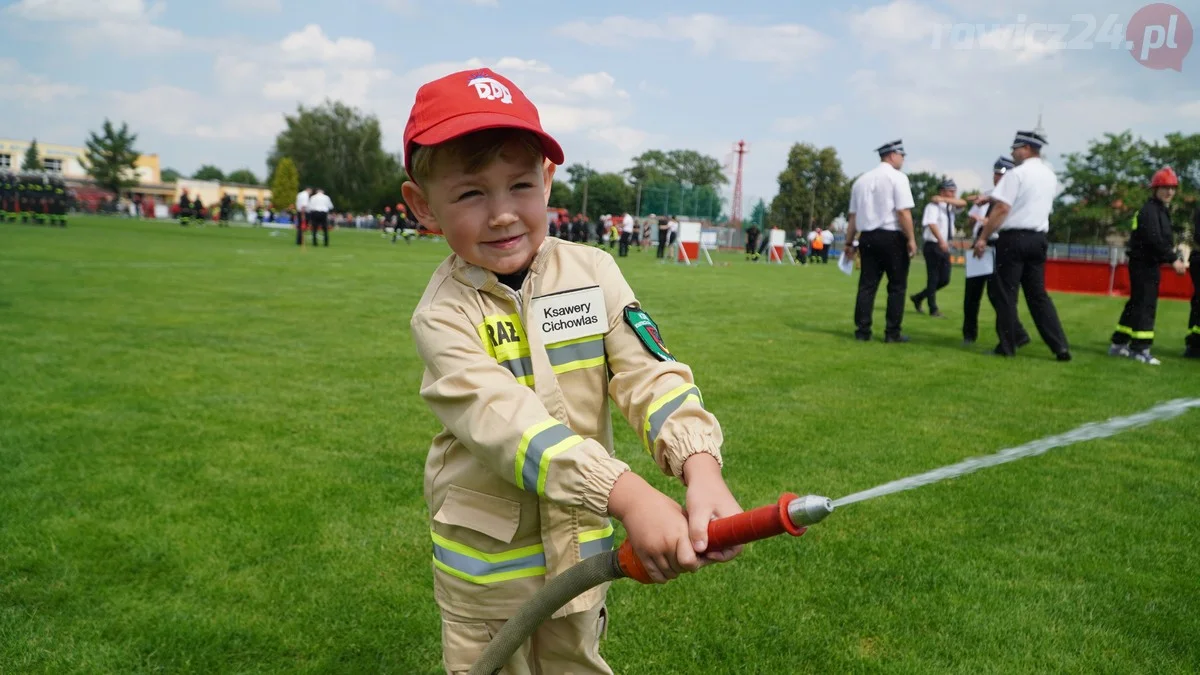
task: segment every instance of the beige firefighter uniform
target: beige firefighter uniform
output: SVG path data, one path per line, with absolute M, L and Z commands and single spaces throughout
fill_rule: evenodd
M 495 274 L 451 255 L 434 274 L 411 319 L 412 335 L 426 367 L 420 393 L 445 427 L 434 439 L 425 466 L 424 495 L 430 510 L 435 598 L 445 615 L 457 618 L 443 624 L 443 648 L 461 651 L 487 646 L 480 622 L 503 621 L 546 582 L 585 558 L 613 548 L 613 529 L 607 513 L 607 498 L 618 476 L 630 467 L 614 456 L 609 398 L 619 407 L 662 472 L 681 478 L 683 461 L 697 452 L 709 453 L 721 462 L 722 428 L 704 408 L 690 369 L 673 358 L 608 252 L 548 237 L 538 250 L 519 293 L 499 283 Z M 552 619 L 600 609 L 607 590 L 607 583 L 581 595 L 556 612 Z M 448 664 L 474 661 L 466 653 L 447 655 Z

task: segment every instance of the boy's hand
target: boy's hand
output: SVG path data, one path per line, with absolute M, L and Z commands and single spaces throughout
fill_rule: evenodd
M 728 562 L 741 552 L 741 546 L 728 549 L 709 551 L 707 537 L 708 524 L 711 520 L 735 515 L 744 512 L 723 481 L 719 464 L 713 456 L 705 453 L 697 453 L 686 460 L 683 467 L 683 477 L 687 487 L 685 501 L 692 544 L 697 554 L 703 554 L 703 560 L 710 562 Z
M 654 488 L 632 471 L 625 471 L 617 480 L 609 495 L 609 513 L 620 521 L 626 529 L 629 541 L 650 578 L 656 583 L 663 583 L 685 572 L 693 572 L 707 563 L 697 558 L 689 538 L 688 522 L 679 504 Z

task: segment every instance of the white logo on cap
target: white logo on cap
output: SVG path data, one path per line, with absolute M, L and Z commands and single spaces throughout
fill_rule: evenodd
M 512 96 L 510 90 L 503 84 L 491 78 L 485 77 L 479 77 L 470 81 L 469 84 L 474 86 L 480 98 L 488 100 L 499 100 L 506 104 L 512 104 Z

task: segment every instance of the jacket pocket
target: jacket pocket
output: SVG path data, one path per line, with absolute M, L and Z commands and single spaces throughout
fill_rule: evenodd
M 452 674 L 467 673 L 478 659 L 494 636 L 486 623 L 473 623 L 451 621 L 442 619 L 443 664 L 447 672 Z
M 507 544 L 512 542 L 520 523 L 521 505 L 514 501 L 450 485 L 442 505 L 433 518 L 436 522 L 470 529 Z

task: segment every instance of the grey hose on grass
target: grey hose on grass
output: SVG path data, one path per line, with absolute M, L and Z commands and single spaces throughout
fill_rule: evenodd
M 554 612 L 585 591 L 606 582 L 621 578 L 625 575 L 618 563 L 618 550 L 613 550 L 604 554 L 591 556 L 576 564 L 547 583 L 525 603 L 512 618 L 507 621 L 469 671 L 469 675 L 496 675 L 518 649 Z

